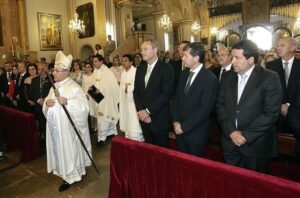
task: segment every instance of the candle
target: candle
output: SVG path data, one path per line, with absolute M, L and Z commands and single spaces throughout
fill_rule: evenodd
M 12 44 L 12 52 L 11 50 L 12 56 L 14 56 L 14 48 Z

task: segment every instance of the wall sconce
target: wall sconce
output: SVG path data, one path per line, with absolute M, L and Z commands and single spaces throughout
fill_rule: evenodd
M 168 15 L 164 14 L 160 19 L 158 23 L 159 23 L 159 27 L 162 27 L 163 28 L 165 32 L 171 32 L 172 30 L 172 22 Z

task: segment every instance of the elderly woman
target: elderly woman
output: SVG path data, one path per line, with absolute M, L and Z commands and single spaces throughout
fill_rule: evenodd
M 79 60 L 74 60 L 72 63 L 71 67 L 71 71 L 70 75 L 71 79 L 72 79 L 78 84 L 81 86 L 82 85 L 83 75 L 84 73 L 82 69 L 82 66 Z

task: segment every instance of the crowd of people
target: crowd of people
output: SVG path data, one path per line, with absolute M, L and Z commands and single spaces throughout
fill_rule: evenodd
M 300 114 L 300 60 L 294 56 L 297 46 L 296 39 L 286 37 L 280 39 L 277 48 L 262 58 L 256 44 L 249 40 L 242 40 L 230 48 L 223 48 L 213 55 L 199 42 L 182 41 L 174 53 L 160 51 L 156 40 L 146 40 L 141 44 L 140 53 L 115 56 L 110 67 L 102 55 L 101 46 L 96 46 L 95 54 L 83 63 L 70 55 L 66 57 L 61 51 L 57 53 L 53 67 L 48 68 L 44 60 L 37 64 L 20 62 L 16 63 L 6 62 L 0 70 L 0 88 L 1 94 L 0 103 L 35 115 L 44 149 L 47 153 L 47 161 L 48 173 L 52 172 L 64 180 L 58 191 L 67 190 L 72 183 L 80 181 L 82 176 L 86 174 L 85 167 L 92 165 L 74 132 L 74 127 L 64 112 L 66 108 L 77 128 L 90 156 L 92 156 L 91 147 L 90 132 L 97 132 L 97 146 L 103 146 L 111 136 L 117 135 L 117 125 L 119 121 L 119 129 L 125 133 L 125 137 L 168 148 L 170 127 L 175 132 L 178 151 L 197 156 L 203 156 L 210 132 L 211 121 L 217 122 L 222 130 L 222 146 L 225 160 L 229 164 L 261 172 L 267 173 L 271 158 L 277 156 L 277 130 L 292 131 L 297 141 L 297 154 L 300 154 L 300 128 L 299 124 Z M 4 153 L 4 148 L 0 145 L 0 152 Z

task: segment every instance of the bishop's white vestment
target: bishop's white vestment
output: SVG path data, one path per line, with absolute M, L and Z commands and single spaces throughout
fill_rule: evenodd
M 48 174 L 52 172 L 70 184 L 81 180 L 82 175 L 86 174 L 85 166 L 91 166 L 91 163 L 75 132 L 62 107 L 57 100 L 53 89 L 52 87 L 49 93 L 45 100 L 52 99 L 56 102 L 53 107 L 47 107 L 45 103 L 42 109 L 47 120 L 46 142 L 47 154 L 47 168 Z M 82 138 L 89 153 L 91 156 L 91 146 L 88 122 L 89 107 L 86 95 L 80 86 L 76 82 L 69 78 L 66 78 L 65 80 L 55 83 L 55 85 L 59 92 L 61 97 L 67 98 L 67 105 L 65 105 Z

